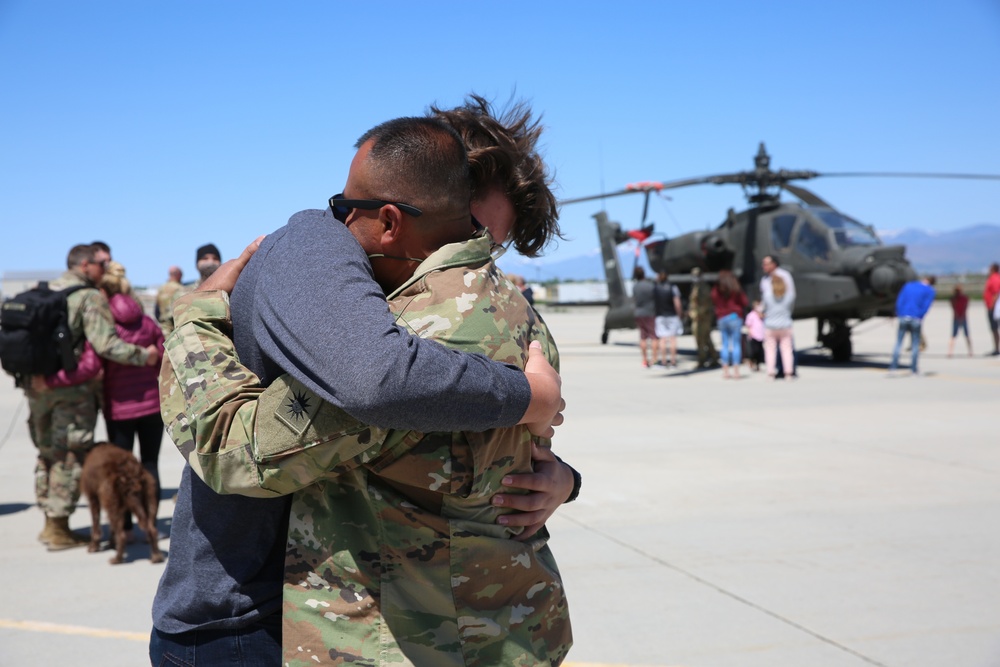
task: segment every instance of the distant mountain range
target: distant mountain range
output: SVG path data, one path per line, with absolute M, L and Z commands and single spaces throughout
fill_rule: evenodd
M 880 238 L 888 245 L 906 245 L 906 255 L 918 272 L 939 274 L 986 273 L 991 263 L 1000 261 L 1000 224 L 980 224 L 948 232 L 930 232 L 914 229 L 880 232 Z
M 879 235 L 885 245 L 905 245 L 907 257 L 918 272 L 940 274 L 985 273 L 991 263 L 1000 261 L 1000 224 L 980 224 L 947 232 L 932 232 L 916 229 L 880 231 Z M 504 271 L 523 275 L 527 280 L 537 282 L 551 280 L 570 281 L 603 280 L 604 274 L 600 252 L 596 248 L 587 254 L 554 261 L 546 259 L 528 260 L 512 252 L 500 259 L 499 264 Z M 618 253 L 623 272 L 629 274 L 635 262 L 634 246 L 621 246 Z M 649 268 L 643 252 L 640 265 Z

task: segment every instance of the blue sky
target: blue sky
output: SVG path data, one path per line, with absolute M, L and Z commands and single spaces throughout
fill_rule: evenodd
M 547 126 L 543 147 L 563 199 L 618 189 L 633 181 L 674 179 L 750 169 L 759 141 L 765 141 L 775 167 L 829 171 L 910 171 L 1000 173 L 1000 5 L 995 0 L 788 2 L 763 1 L 578 3 L 560 2 L 205 2 L 0 0 L 0 189 L 0 271 L 61 268 L 70 245 L 105 239 L 138 285 L 160 283 L 172 263 L 193 277 L 195 248 L 211 240 L 230 258 L 258 234 L 275 230 L 299 209 L 320 207 L 343 187 L 356 136 L 383 119 L 423 113 L 428 104 L 455 105 L 471 90 L 502 103 L 513 95 L 530 101 Z M 1000 182 L 830 179 L 805 184 L 843 211 L 880 229 L 952 229 L 985 222 L 1000 223 Z M 729 207 L 743 208 L 739 187 L 706 185 L 671 192 L 672 202 L 653 200 L 649 216 L 666 235 L 715 226 Z M 568 206 L 561 213 L 566 239 L 547 254 L 552 261 L 593 253 L 598 242 L 592 218 L 600 203 Z M 642 202 L 636 197 L 607 200 L 608 213 L 628 227 L 638 225 Z

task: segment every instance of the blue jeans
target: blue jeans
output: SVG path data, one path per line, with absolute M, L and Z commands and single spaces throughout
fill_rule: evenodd
M 956 338 L 960 331 L 964 333 L 965 336 L 968 340 L 969 336 L 968 327 L 966 318 L 955 318 L 953 321 L 952 334 L 952 338 Z
M 718 326 L 722 339 L 720 355 L 722 365 L 734 365 L 738 366 L 741 362 L 742 356 L 742 345 L 741 334 L 742 322 L 739 316 L 733 312 L 718 321 Z
M 897 341 L 894 349 L 890 366 L 890 370 L 894 370 L 898 367 L 899 357 L 905 335 L 909 331 L 911 338 L 912 357 L 911 364 L 911 370 L 915 375 L 918 371 L 918 359 L 921 336 L 921 320 L 909 317 L 901 317 L 899 320 L 899 326 L 897 336 Z
M 279 614 L 275 614 L 246 628 L 227 630 L 194 630 L 179 634 L 163 633 L 154 628 L 151 633 L 149 652 L 152 667 L 278 667 L 281 663 L 281 620 Z

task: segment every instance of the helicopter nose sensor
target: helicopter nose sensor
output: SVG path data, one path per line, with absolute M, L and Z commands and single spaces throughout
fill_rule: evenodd
M 704 241 L 703 244 L 705 254 L 709 256 L 718 256 L 730 251 L 724 239 L 717 235 L 709 235 Z
M 871 285 L 875 292 L 882 294 L 889 294 L 900 288 L 903 282 L 902 277 L 893 267 L 884 264 L 876 267 L 872 270 L 870 279 Z

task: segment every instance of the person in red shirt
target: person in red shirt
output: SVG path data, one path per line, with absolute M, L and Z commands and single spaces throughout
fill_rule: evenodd
M 711 290 L 711 297 L 715 310 L 717 325 L 722 338 L 720 353 L 724 379 L 740 377 L 739 368 L 742 357 L 742 344 L 741 331 L 744 313 L 748 304 L 746 295 L 732 272 L 728 270 L 720 270 L 717 283 Z M 729 374 L 732 366 L 733 376 Z
M 993 314 L 994 306 L 1000 292 L 1000 264 L 994 262 L 990 267 L 990 271 L 984 288 L 983 297 L 986 308 L 990 329 L 993 339 L 994 349 L 991 355 L 996 356 L 1000 355 L 1000 331 L 997 330 L 1000 324 Z
M 953 290 L 953 294 L 950 299 L 950 303 L 953 311 L 953 320 L 952 335 L 949 344 L 947 357 L 952 357 L 955 340 L 960 330 L 963 332 L 967 343 L 968 353 L 969 357 L 973 355 L 971 340 L 969 336 L 968 326 L 966 316 L 969 298 L 963 291 L 961 285 L 956 285 Z

